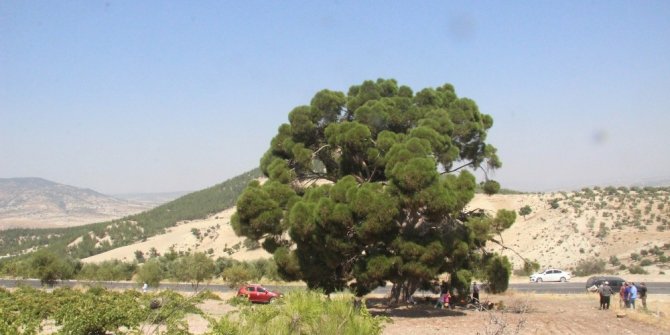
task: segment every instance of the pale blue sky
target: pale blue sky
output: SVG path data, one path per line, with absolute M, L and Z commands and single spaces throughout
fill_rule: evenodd
M 459 95 L 475 99 L 481 110 L 495 119 L 488 141 L 497 147 L 504 166 L 494 174 L 504 187 L 528 191 L 571 189 L 589 185 L 627 185 L 670 177 L 670 1 L 264 1 L 28 1 L 0 0 L 0 178 L 33 176 L 108 193 L 196 190 L 213 185 L 255 167 L 291 108 L 308 102 L 316 91 L 326 88 L 344 91 L 366 79 L 391 78 L 416 90 L 452 82 Z

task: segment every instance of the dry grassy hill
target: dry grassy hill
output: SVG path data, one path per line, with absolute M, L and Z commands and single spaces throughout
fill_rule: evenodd
M 234 207 L 201 220 L 195 220 L 182 222 L 176 226 L 168 229 L 166 233 L 149 238 L 145 241 L 118 248 L 83 259 L 84 262 L 101 262 L 107 260 L 117 259 L 125 261 L 133 261 L 138 250 L 148 257 L 152 251 L 162 255 L 171 249 L 178 251 L 204 252 L 215 257 L 223 256 L 232 257 L 241 261 L 272 257 L 261 248 L 250 249 L 244 246 L 244 238 L 236 236 L 230 224 L 230 219 L 234 211 Z
M 538 261 L 543 268 L 548 267 L 574 268 L 580 261 L 601 259 L 607 262 L 608 269 L 614 272 L 626 273 L 631 266 L 640 265 L 651 274 L 668 271 L 670 251 L 670 195 L 666 189 L 595 188 L 569 193 L 562 192 L 550 193 L 487 196 L 479 193 L 469 205 L 470 209 L 481 208 L 493 213 L 499 209 L 507 209 L 517 211 L 528 204 L 533 212 L 525 217 L 519 216 L 515 224 L 501 235 L 505 244 L 528 259 Z M 143 242 L 119 248 L 85 259 L 86 262 L 97 262 L 110 259 L 133 260 L 138 249 L 147 255 L 153 247 L 160 255 L 172 248 L 178 251 L 200 251 L 208 253 L 215 257 L 228 256 L 241 260 L 264 258 L 271 256 L 260 249 L 248 250 L 244 245 L 244 239 L 236 236 L 230 226 L 230 217 L 235 209 L 229 209 L 203 220 L 186 221 L 171 229 L 165 234 L 152 237 Z M 511 258 L 516 268 L 520 268 L 523 262 L 514 252 L 494 247 L 500 252 Z M 613 265 L 609 261 L 617 259 L 626 269 L 619 264 Z
M 542 267 L 559 267 L 569 269 L 577 266 L 580 261 L 591 261 L 597 259 L 606 260 L 608 269 L 614 272 L 624 272 L 632 266 L 639 265 L 651 274 L 667 271 L 670 252 L 670 220 L 669 195 L 667 190 L 650 189 L 604 188 L 595 188 L 569 193 L 563 192 L 538 194 L 477 196 L 469 206 L 473 208 L 482 208 L 492 212 L 502 208 L 518 210 L 527 204 L 533 211 L 524 218 L 519 216 L 515 224 L 501 235 L 504 243 L 528 259 L 537 260 Z M 500 251 L 511 258 L 516 267 L 520 267 L 523 261 L 511 251 Z

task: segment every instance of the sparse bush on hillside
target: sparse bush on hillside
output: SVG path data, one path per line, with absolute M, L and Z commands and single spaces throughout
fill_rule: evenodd
M 614 255 L 610 257 L 609 262 L 614 266 L 619 266 L 621 263 L 619 259 Z
M 592 259 L 590 260 L 581 260 L 575 268 L 574 273 L 577 276 L 588 276 L 594 274 L 603 273 L 605 269 L 606 263 L 603 259 Z
M 134 253 L 136 261 L 139 263 L 143 263 L 145 260 L 144 253 L 140 250 L 136 250 Z
M 202 238 L 200 230 L 196 228 L 192 228 L 191 231 L 192 235 L 198 239 L 199 240 L 203 239 Z
M 595 237 L 597 237 L 601 239 L 604 239 L 609 233 L 609 228 L 607 228 L 604 222 L 601 222 L 599 226 L 599 230 Z
M 634 265 L 636 266 L 632 266 L 629 268 L 629 272 L 632 274 L 648 274 L 648 273 L 643 267 L 639 265 Z
M 528 205 L 526 205 L 519 209 L 519 215 L 523 216 L 524 218 L 524 220 L 527 215 L 531 214 L 532 210 L 532 208 Z

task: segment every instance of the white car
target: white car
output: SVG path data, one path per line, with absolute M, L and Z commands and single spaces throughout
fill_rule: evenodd
M 543 272 L 530 275 L 530 281 L 537 283 L 547 281 L 556 281 L 565 282 L 571 280 L 571 273 L 567 272 L 557 269 L 548 269 Z

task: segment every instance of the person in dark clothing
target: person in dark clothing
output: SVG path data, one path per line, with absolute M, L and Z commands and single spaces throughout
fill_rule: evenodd
M 449 289 L 448 283 L 447 282 L 443 280 L 441 283 L 440 288 L 440 293 L 443 294 L 447 293 Z
M 473 284 L 473 292 L 472 296 L 473 300 L 475 300 L 479 301 L 479 287 L 475 281 Z
M 647 307 L 646 301 L 647 299 L 647 288 L 645 283 L 643 282 L 641 282 L 639 287 L 638 290 L 638 296 L 642 303 L 643 309 L 646 309 Z
M 600 295 L 600 308 L 601 310 L 605 310 L 609 309 L 610 304 L 611 296 L 613 292 L 607 281 L 605 281 L 598 290 Z

